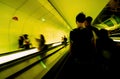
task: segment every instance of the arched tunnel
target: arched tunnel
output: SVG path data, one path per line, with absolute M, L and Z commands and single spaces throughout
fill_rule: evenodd
M 76 15 L 80 12 L 84 12 L 87 16 L 92 16 L 93 18 L 93 25 L 95 25 L 97 29 L 105 28 L 108 30 L 113 31 L 120 28 L 119 27 L 120 20 L 118 15 L 120 7 L 116 5 L 113 10 L 112 2 L 115 3 L 114 0 L 77 0 L 73 1 L 69 0 L 0 0 L 0 33 L 1 37 L 0 42 L 1 40 L 0 47 L 0 79 L 27 79 L 42 79 L 47 73 L 49 71 L 53 70 L 51 73 L 54 71 L 54 66 L 56 66 L 56 64 L 61 65 L 60 62 L 62 62 L 63 63 L 68 55 L 69 51 L 69 35 L 70 31 L 76 27 L 75 19 Z M 51 45 L 49 50 L 44 51 L 41 53 L 48 52 L 45 54 L 47 55 L 42 58 L 42 56 L 38 53 L 37 46 L 36 38 L 39 38 L 40 34 L 43 34 L 45 38 L 46 42 L 45 42 L 47 45 Z M 25 50 L 25 49 L 19 47 L 18 40 L 20 35 L 21 36 L 25 34 L 26 34 L 28 35 L 31 43 L 30 49 Z M 65 46 L 61 44 L 62 38 L 64 36 L 66 36 L 68 40 L 66 41 L 68 42 L 67 46 Z M 110 12 L 110 7 L 112 7 L 112 11 L 111 14 L 106 14 L 106 12 L 104 12 L 108 10 L 108 6 Z M 119 0 L 115 4 L 120 4 Z M 53 52 L 54 56 L 51 56 Z M 22 54 L 27 53 L 24 55 Z M 10 56 L 13 55 L 15 56 Z M 51 78 L 46 78 L 49 79 Z

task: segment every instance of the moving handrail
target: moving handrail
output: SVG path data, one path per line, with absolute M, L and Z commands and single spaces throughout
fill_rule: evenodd
M 45 59 L 46 59 L 54 54 L 66 46 L 62 46 L 62 47 L 50 54 L 44 57 L 37 61 L 26 67 L 15 73 L 6 78 L 7 79 L 13 79 L 23 73 L 31 68 L 39 63 L 39 62 L 44 60 Z
M 8 54 L 8 55 L 2 56 L 0 57 L 0 71 L 4 70 L 5 68 L 10 67 L 18 63 L 19 63 L 23 61 L 34 57 L 42 54 L 49 51 L 50 50 L 62 45 L 61 43 L 57 43 L 57 45 L 53 45 L 56 44 L 56 43 L 49 44 L 49 48 L 47 50 L 44 50 L 44 51 L 38 51 L 37 48 L 32 48 L 33 49 L 27 50 L 24 53 L 23 51 L 22 52 L 20 51 L 20 53 L 15 53 L 15 54 Z M 9 58 L 13 58 L 10 61 Z M 16 58 L 14 58 L 15 56 L 18 56 Z M 10 55 L 13 55 L 13 56 Z M 32 52 L 30 53 L 30 52 Z M 25 55 L 23 56 L 23 55 Z M 7 57 L 7 56 L 9 56 Z M 22 55 L 21 55 L 22 54 Z M 20 55 L 20 56 L 19 55 Z M 13 57 L 14 56 L 14 57 Z M 9 57 L 9 58 L 8 57 Z M 5 59 L 6 59 L 6 60 Z M 4 60 L 5 60 L 5 61 Z
M 32 49 L 36 48 L 37 47 L 33 47 L 29 49 L 17 49 L 17 50 L 4 53 L 0 53 L 0 57 L 3 56 L 13 54 L 17 52 L 20 52 Z M 61 44 L 61 42 L 53 42 L 55 43 L 45 44 L 49 47 L 53 46 L 57 44 Z
M 14 72 L 9 75 L 7 77 L 7 75 L 2 77 L 6 78 L 6 77 L 10 78 L 8 77 L 13 78 L 9 76 L 12 76 L 13 73 L 14 77 L 16 74 L 19 76 L 18 74 L 21 73 L 22 74 L 24 70 L 26 71 L 30 69 L 32 67 L 36 65 L 37 65 L 38 62 L 41 62 L 45 60 L 52 55 L 61 49 L 65 47 L 65 45 L 61 43 L 62 44 L 58 43 L 60 44 L 56 44 L 49 46 L 51 47 L 46 50 L 34 53 L 20 58 L 14 60 L 0 65 L 0 71 L 3 72 L 4 72 L 4 69 L 6 73 L 6 69 L 9 70 L 9 68 L 16 66 L 22 63 L 27 60 L 30 60 L 35 58 L 36 60 L 36 56 L 38 58 L 38 55 L 39 56 L 42 56 L 42 60 L 41 57 L 40 58 L 40 59 L 37 59 L 35 62 L 31 62 L 31 65 L 30 62 L 28 67 L 28 65 L 17 69 L 18 72 Z M 44 57 L 45 52 L 46 54 Z M 54 49 L 55 47 L 55 51 Z

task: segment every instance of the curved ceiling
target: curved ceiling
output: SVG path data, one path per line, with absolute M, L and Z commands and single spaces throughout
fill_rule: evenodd
M 69 0 L 48 0 L 51 4 L 62 17 L 64 20 L 70 27 L 72 29 L 76 27 L 75 19 L 76 15 L 80 12 L 84 12 L 86 15 L 87 16 L 91 16 L 93 17 L 93 21 L 92 24 L 98 28 L 105 28 L 109 30 L 115 30 L 120 28 L 120 24 L 119 26 L 120 20 L 120 0 L 77 0 L 73 1 Z M 114 21 L 113 25 L 110 21 L 109 23 L 109 20 L 108 23 L 109 25 L 111 23 L 112 25 L 110 26 L 106 24 L 104 23 L 103 22 L 104 22 L 112 17 L 114 17 L 114 20 L 113 20 L 111 19 L 112 22 Z M 115 18 L 117 18 L 118 22 L 117 22 Z M 101 22 L 102 23 L 104 24 L 102 24 L 101 26 Z M 114 27 L 111 27 L 112 26 Z
M 118 16 L 116 17 L 120 17 L 120 0 L 110 0 L 100 13 L 96 18 L 94 22 L 94 24 L 98 24 L 106 20 L 112 16 L 113 15 Z
M 75 1 L 71 0 L 48 0 L 51 4 L 58 12 L 63 18 L 66 22 L 71 28 L 75 28 L 76 26 L 75 19 L 76 15 L 80 12 L 84 12 L 86 15 L 87 16 L 92 16 L 94 21 L 95 18 L 96 20 L 96 18 L 103 9 L 107 4 L 110 0 L 73 0 Z
M 0 2 L 9 6 L 11 6 L 11 7 L 16 9 L 16 11 L 18 10 L 26 13 L 30 15 L 31 17 L 31 14 L 34 18 L 39 19 L 43 16 L 49 13 L 51 13 L 55 16 L 59 18 L 63 17 L 61 18 L 66 22 L 68 26 L 72 29 L 76 27 L 75 18 L 75 17 L 79 12 L 83 12 L 87 15 L 85 16 L 92 16 L 93 18 L 93 24 L 98 24 L 109 18 L 110 16 L 114 14 L 116 15 L 120 15 L 120 1 L 118 0 L 73 0 L 75 1 L 71 0 L 36 0 L 38 1 L 30 0 L 17 0 L 19 1 L 13 0 L 0 0 Z M 28 2 L 31 1 L 31 4 L 26 4 L 26 2 Z M 21 10 L 21 6 L 23 7 Z M 41 15 L 38 14 L 40 13 Z M 25 7 L 24 5 L 25 3 Z

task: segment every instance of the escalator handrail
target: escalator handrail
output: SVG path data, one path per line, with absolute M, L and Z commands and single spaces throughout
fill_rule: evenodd
M 50 54 L 37 61 L 26 67 L 15 73 L 7 77 L 6 79 L 12 79 L 18 76 L 31 68 L 39 63 L 39 62 L 44 60 L 45 59 L 46 59 L 54 54 L 66 46 L 62 46 L 62 47 Z
M 17 50 L 4 53 L 0 53 L 0 56 L 8 55 L 11 54 L 16 53 L 21 51 L 30 50 L 28 49 L 17 49 Z M 55 42 L 53 43 L 45 44 L 49 46 L 57 43 L 61 43 L 59 42 Z M 37 48 L 35 47 L 31 47 L 30 49 Z
M 59 45 L 58 45 L 51 47 L 46 50 L 34 53 L 35 54 L 31 54 L 20 58 L 10 61 L 6 63 L 0 64 L 0 71 L 4 70 L 5 69 L 13 66 L 22 62 L 26 60 L 28 60 L 39 55 L 41 55 L 57 47 L 63 45 L 61 44 Z

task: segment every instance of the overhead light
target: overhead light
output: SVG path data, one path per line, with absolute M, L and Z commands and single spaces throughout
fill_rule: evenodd
M 44 22 L 45 20 L 46 22 L 45 18 L 40 19 Z

